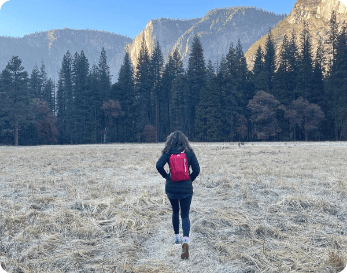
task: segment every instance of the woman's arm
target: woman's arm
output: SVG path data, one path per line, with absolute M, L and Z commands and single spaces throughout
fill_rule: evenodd
M 192 152 L 192 157 L 191 162 L 192 172 L 190 176 L 192 181 L 194 181 L 199 174 L 200 172 L 200 167 L 198 161 L 194 152 Z
M 156 167 L 159 173 L 161 174 L 163 178 L 166 178 L 168 174 L 166 172 L 164 169 L 164 167 L 167 161 L 167 156 L 164 152 L 158 160 L 156 164 Z

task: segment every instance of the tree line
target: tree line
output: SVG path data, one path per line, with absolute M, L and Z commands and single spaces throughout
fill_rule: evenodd
M 333 12 L 329 24 L 328 40 L 319 42 L 315 53 L 312 49 L 312 38 L 308 24 L 303 21 L 303 31 L 298 34 L 293 31 L 289 37 L 285 35 L 278 51 L 270 28 L 264 48 L 257 47 L 252 70 L 248 69 L 240 40 L 235 46 L 231 43 L 230 48 L 216 65 L 210 60 L 205 62 L 203 49 L 199 36 L 194 36 L 186 69 L 178 49 L 172 51 L 165 62 L 158 41 L 153 47 L 150 54 L 143 38 L 135 67 L 126 50 L 116 83 L 112 83 L 105 49 L 102 50 L 98 64 L 91 67 L 83 51 L 72 56 L 68 50 L 63 58 L 57 83 L 47 78 L 43 61 L 40 70 L 36 65 L 29 77 L 18 56 L 13 56 L 0 75 L 0 143 L 20 145 L 101 143 L 112 142 L 162 142 L 173 130 L 181 130 L 193 141 L 241 141 L 347 140 L 347 51 L 346 26 L 337 24 L 335 11 Z

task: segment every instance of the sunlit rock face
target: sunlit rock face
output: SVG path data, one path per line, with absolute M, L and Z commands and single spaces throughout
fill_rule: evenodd
M 324 45 L 328 38 L 329 24 L 332 12 L 335 11 L 336 13 L 337 22 L 341 29 L 343 21 L 347 21 L 347 10 L 345 5 L 340 0 L 298 0 L 295 4 L 290 14 L 271 31 L 273 35 L 277 46 L 277 51 L 279 50 L 285 33 L 289 38 L 294 30 L 296 34 L 296 40 L 298 45 L 300 45 L 299 38 L 303 28 L 304 21 L 308 24 L 311 36 L 312 49 L 313 57 L 315 53 L 320 39 L 321 39 Z M 266 40 L 266 37 L 262 37 L 250 47 L 246 53 L 247 62 L 250 68 L 253 66 L 254 55 L 259 45 L 264 49 Z
M 187 20 L 159 19 L 149 21 L 146 27 L 134 40 L 129 49 L 132 61 L 135 65 L 141 45 L 142 40 L 144 38 L 150 53 L 155 44 L 159 41 L 165 60 L 173 50 L 178 49 L 183 58 L 184 64 L 187 65 L 192 41 L 195 35 L 199 36 L 204 50 L 204 54 L 206 62 L 209 60 L 216 64 L 227 53 L 232 42 L 235 47 L 240 38 L 244 52 L 256 41 L 268 32 L 270 27 L 274 27 L 277 23 L 285 17 L 285 15 L 278 15 L 255 8 L 239 7 L 229 7 L 231 8 L 216 9 L 209 11 L 204 17 Z

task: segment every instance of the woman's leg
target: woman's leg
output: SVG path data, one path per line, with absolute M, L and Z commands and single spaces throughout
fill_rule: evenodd
M 178 199 L 169 199 L 172 206 L 173 211 L 172 218 L 172 222 L 175 234 L 179 234 L 179 206 Z
M 182 222 L 183 234 L 184 237 L 189 237 L 190 227 L 189 213 L 192 197 L 192 195 L 188 197 L 183 199 L 180 199 L 181 213 Z

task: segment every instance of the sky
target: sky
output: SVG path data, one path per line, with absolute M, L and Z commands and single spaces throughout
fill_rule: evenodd
M 170 1 L 148 0 L 98 0 L 94 1 L 76 0 L 0 0 L 0 36 L 20 37 L 37 32 L 63 28 L 100 30 L 107 31 L 133 38 L 145 28 L 148 21 L 152 19 L 166 18 L 177 19 L 188 19 L 202 17 L 209 11 L 216 8 L 220 8 L 242 6 L 255 6 L 264 10 L 273 12 L 279 14 L 289 14 L 297 0 L 286 0 L 282 1 L 276 0 L 233 0 L 229 1 L 223 0 L 182 0 Z

